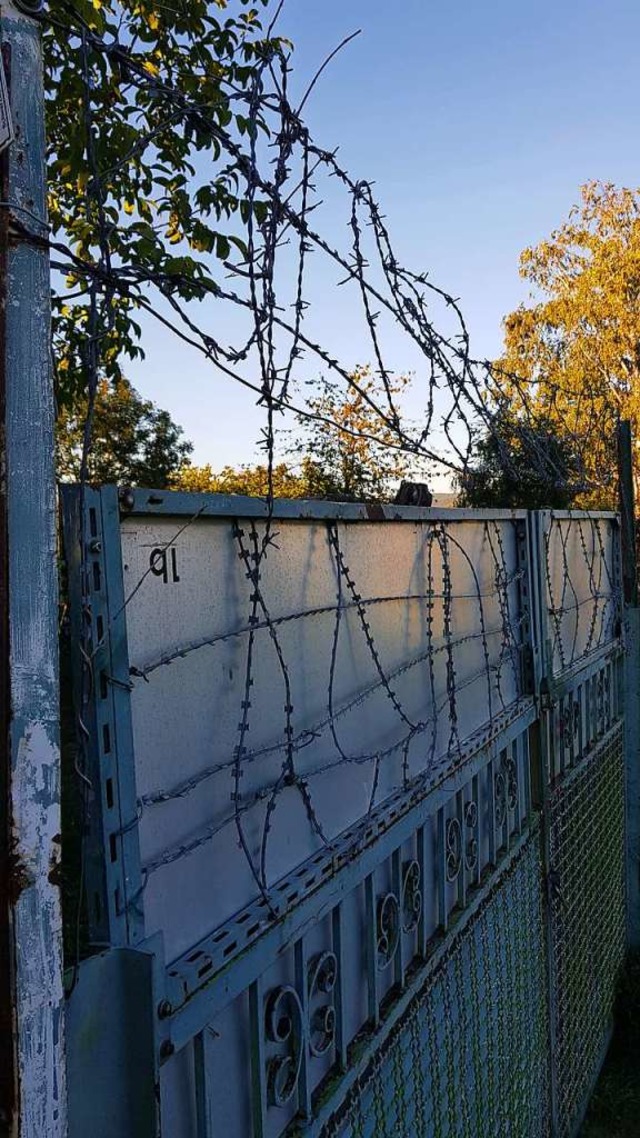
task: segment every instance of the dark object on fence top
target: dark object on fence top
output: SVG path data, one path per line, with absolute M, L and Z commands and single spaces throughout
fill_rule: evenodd
M 15 4 L 18 9 L 29 16 L 35 16 L 43 11 L 45 5 L 44 0 L 15 0 Z
M 433 502 L 433 495 L 426 484 L 422 483 L 404 481 L 403 479 L 395 497 L 394 503 L 400 505 L 405 505 L 431 507 Z

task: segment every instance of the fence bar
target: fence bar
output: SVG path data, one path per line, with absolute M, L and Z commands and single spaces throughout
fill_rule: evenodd
M 337 966 L 336 981 L 334 992 L 334 1003 L 336 1018 L 336 1032 L 335 1043 L 336 1061 L 341 1072 L 347 1069 L 347 1047 L 345 1005 L 344 962 L 344 937 L 342 904 L 337 904 L 332 913 L 332 927 L 333 949 L 336 959 Z
M 213 1128 L 214 1107 L 211 1084 L 208 1072 L 209 1033 L 207 1027 L 194 1038 L 194 1065 L 197 1138 L 213 1138 L 214 1133 Z
M 627 606 L 625 612 L 625 630 L 626 650 L 624 660 L 624 715 L 626 783 L 627 879 L 628 940 L 631 948 L 640 948 L 640 611 L 638 607 Z
M 622 420 L 618 425 L 618 459 L 621 530 L 623 593 L 625 603 L 636 607 L 638 603 L 638 591 L 634 499 L 631 425 L 629 420 Z
M 638 590 L 631 423 L 623 419 L 617 426 L 619 499 L 621 523 L 622 586 L 625 609 L 624 625 L 625 641 L 625 654 L 623 672 L 625 719 L 627 867 L 627 904 L 629 945 L 633 948 L 640 947 L 640 670 L 640 611 L 638 607 Z

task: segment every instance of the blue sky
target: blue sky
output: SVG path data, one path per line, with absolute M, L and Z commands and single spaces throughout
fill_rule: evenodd
M 494 357 L 501 349 L 501 318 L 528 294 L 517 272 L 519 251 L 547 235 L 566 215 L 584 181 L 594 178 L 632 186 L 640 185 L 638 156 L 640 5 L 627 0 L 541 0 L 527 4 L 502 0 L 443 2 L 400 0 L 395 5 L 374 0 L 286 0 L 279 27 L 295 43 L 293 89 L 301 92 L 319 64 L 344 36 L 360 27 L 361 35 L 333 60 L 309 99 L 304 115 L 316 140 L 329 148 L 339 145 L 342 164 L 355 176 L 373 180 L 400 260 L 417 270 L 429 269 L 430 278 L 459 298 L 470 331 L 473 355 Z M 154 326 L 146 337 L 147 361 L 128 369 L 132 380 L 144 394 L 168 408 L 195 444 L 194 460 L 218 466 L 255 460 L 261 418 L 250 395 L 215 375 L 203 360 Z M 361 328 L 355 326 L 336 286 L 339 274 L 323 270 L 313 294 L 313 329 L 351 364 L 372 357 Z M 345 218 L 329 196 L 322 223 L 330 231 L 346 235 Z M 401 343 L 390 338 L 387 355 L 399 369 L 413 366 Z

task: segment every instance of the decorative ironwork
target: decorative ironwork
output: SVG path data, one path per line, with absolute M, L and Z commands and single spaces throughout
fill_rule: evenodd
M 501 829 L 504 824 L 507 810 L 507 793 L 506 772 L 502 767 L 496 771 L 494 782 L 495 804 L 495 821 L 497 829 Z
M 303 1012 L 299 996 L 292 986 L 282 986 L 273 990 L 267 998 L 265 1012 L 265 1023 L 266 1037 L 270 1042 L 282 1045 L 288 1045 L 286 1054 L 272 1057 L 267 1064 L 267 1092 L 270 1105 L 282 1107 L 290 1101 L 295 1092 L 298 1082 L 302 1060 L 304 1035 Z
M 571 751 L 576 745 L 578 740 L 579 734 L 581 715 L 580 701 L 576 698 L 571 699 L 568 697 L 562 717 L 561 731 L 563 744 L 566 752 Z
M 604 726 L 608 728 L 612 724 L 613 710 L 613 702 L 612 679 L 609 669 L 607 668 L 604 673 Z
M 453 882 L 457 877 L 460 871 L 462 860 L 462 836 L 460 823 L 457 818 L 452 818 L 447 822 L 446 831 L 446 873 L 448 882 Z
M 314 1057 L 321 1057 L 330 1049 L 335 1039 L 336 1021 L 336 1012 L 332 1003 L 327 1003 L 309 1010 L 309 1050 Z M 316 992 L 329 997 L 333 991 L 337 980 L 338 964 L 335 954 L 330 951 L 326 951 L 313 958 L 308 967 L 308 988 L 310 1004 Z
M 377 965 L 379 971 L 383 971 L 390 964 L 394 957 L 398 946 L 400 935 L 400 904 L 395 894 L 389 892 L 379 899 L 377 910 Z
M 516 761 L 511 755 L 505 759 L 504 765 L 506 780 L 506 798 L 509 811 L 513 811 L 517 808 L 519 794 L 518 781 L 518 773 Z
M 597 722 L 599 731 L 603 731 L 604 723 L 605 693 L 604 686 L 604 673 L 601 671 L 598 676 L 596 690 Z
M 479 854 L 478 843 L 476 835 L 478 820 L 478 810 L 476 802 L 471 800 L 465 804 L 464 813 L 464 821 L 467 838 L 465 846 L 465 864 L 468 871 L 472 872 L 477 868 Z
M 567 702 L 562 713 L 561 728 L 562 740 L 565 750 L 570 750 L 575 733 L 575 705 Z
M 402 929 L 404 933 L 410 933 L 417 927 L 422 911 L 421 873 L 418 861 L 412 860 L 405 865 L 403 876 L 401 900 L 402 916 Z

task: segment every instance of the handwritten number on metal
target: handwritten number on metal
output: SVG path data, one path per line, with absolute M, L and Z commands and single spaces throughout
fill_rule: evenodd
M 174 546 L 169 548 L 157 547 L 151 551 L 149 559 L 149 568 L 152 573 L 163 580 L 164 584 L 174 583 L 178 583 L 180 580 L 177 563 L 177 550 Z

